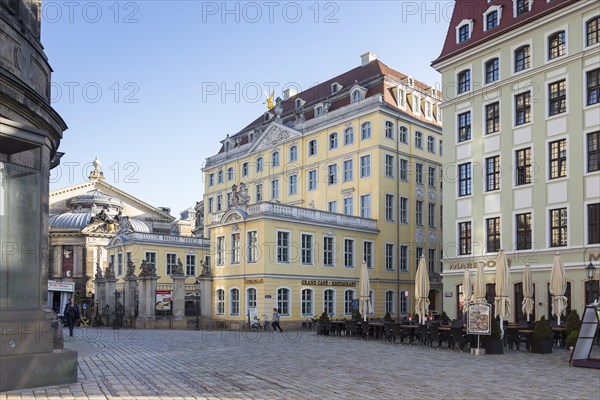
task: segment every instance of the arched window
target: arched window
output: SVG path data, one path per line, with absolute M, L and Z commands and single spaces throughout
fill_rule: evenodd
M 298 156 L 297 147 L 298 146 L 294 145 L 290 147 L 289 152 L 289 160 L 290 162 L 295 161 L 297 161 Z
M 370 122 L 366 122 L 361 125 L 361 140 L 363 140 L 371 138 L 371 124 Z
M 216 292 L 216 304 L 215 302 L 216 310 L 216 314 L 218 315 L 222 315 L 224 314 L 225 300 L 225 291 L 222 289 L 217 289 Z
M 422 149 L 423 148 L 423 144 L 422 133 L 418 131 L 415 134 L 415 147 Z
M 337 132 L 334 132 L 329 135 L 329 149 L 334 149 L 338 147 L 338 136 Z
M 353 309 L 353 301 L 355 297 L 355 291 L 351 289 L 347 289 L 344 293 L 344 314 L 347 315 L 352 315 Z
M 239 310 L 240 306 L 239 302 L 240 300 L 239 293 L 239 289 L 235 288 L 234 288 L 230 290 L 230 309 L 229 311 L 231 316 L 239 316 Z
M 470 91 L 470 85 L 471 81 L 470 74 L 470 70 L 466 70 L 462 71 L 458 74 L 457 78 L 458 84 L 458 94 L 464 93 L 468 91 Z
M 560 31 L 553 34 L 548 37 L 548 59 L 551 60 L 558 57 L 562 56 L 566 54 L 566 45 L 567 47 L 566 39 L 566 35 L 565 31 Z
M 407 144 L 408 144 L 408 131 L 407 127 L 403 126 L 401 126 L 399 130 L 399 139 L 400 143 Z
M 352 127 L 348 127 L 344 132 L 344 145 L 354 144 L 353 143 L 353 129 Z
M 390 121 L 386 121 L 385 124 L 385 137 L 389 139 L 394 139 L 394 124 Z
M 497 81 L 499 78 L 499 58 L 493 58 L 485 63 L 485 83 L 491 83 Z
M 286 288 L 278 288 L 277 291 L 277 308 L 280 315 L 285 316 L 289 316 L 291 308 L 290 307 L 290 289 Z
M 428 152 L 435 153 L 435 140 L 433 136 L 428 136 L 427 143 Z
M 301 293 L 301 316 L 314 316 L 314 291 L 308 288 L 304 288 Z
M 229 167 L 227 171 L 227 180 L 230 181 L 234 179 L 234 176 L 233 167 Z
M 591 19 L 587 21 L 586 26 L 586 46 L 590 46 L 596 44 L 600 42 L 600 16 Z
M 356 90 L 352 92 L 352 101 L 355 102 L 360 101 L 362 99 L 362 95 L 360 91 L 361 90 Z
M 224 178 L 223 172 L 224 171 L 220 170 L 218 172 L 218 183 L 223 183 L 223 176 Z

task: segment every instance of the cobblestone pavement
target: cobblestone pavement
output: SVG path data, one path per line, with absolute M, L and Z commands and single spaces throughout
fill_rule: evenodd
M 507 352 L 503 355 L 474 356 L 444 348 L 438 350 L 412 345 L 315 336 L 311 332 L 287 331 L 283 333 L 241 333 L 214 331 L 120 330 L 86 328 L 77 330 L 74 340 L 67 337 L 64 347 L 79 350 L 79 381 L 74 384 L 0 393 L 0 399 L 100 399 L 123 398 L 156 399 L 384 399 L 599 399 L 600 395 L 600 371 L 568 366 L 569 354 L 567 350 L 557 349 L 550 355 L 541 355 L 524 352 Z

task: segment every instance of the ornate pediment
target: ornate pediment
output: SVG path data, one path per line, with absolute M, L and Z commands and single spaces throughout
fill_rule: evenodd
M 251 152 L 274 146 L 293 138 L 301 136 L 299 135 L 301 134 L 297 131 L 275 122 L 273 122 L 264 130 L 261 136 L 251 148 L 250 151 Z

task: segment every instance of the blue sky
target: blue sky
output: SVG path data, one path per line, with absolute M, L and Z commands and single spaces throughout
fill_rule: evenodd
M 42 3 L 42 42 L 53 69 L 52 104 L 68 124 L 59 150 L 66 153 L 60 166 L 51 173 L 51 190 L 84 181 L 96 155 L 101 159 L 106 181 L 153 205 L 171 207 L 173 216 L 202 199 L 204 184 L 201 170 L 206 158 L 217 152 L 224 137 L 235 133 L 265 111 L 263 91 L 273 87 L 277 97 L 286 86 L 295 85 L 303 90 L 359 65 L 361 54 L 371 50 L 385 64 L 430 85 L 439 85 L 440 77 L 429 65 L 440 53 L 452 11 L 453 1 L 391 1 L 291 2 L 267 1 L 247 2 L 179 1 L 46 1 Z

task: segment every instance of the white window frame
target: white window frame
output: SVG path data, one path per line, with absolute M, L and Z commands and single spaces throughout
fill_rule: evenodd
M 275 237 L 276 241 L 275 248 L 276 252 L 275 256 L 276 264 L 287 265 L 291 265 L 291 254 L 292 234 L 290 230 L 285 230 L 277 229 Z M 287 235 L 287 247 L 280 249 L 285 251 L 285 253 L 280 251 L 279 237 L 280 233 Z M 280 252 L 282 256 L 280 258 Z
M 315 258 L 314 247 L 315 249 L 314 235 L 313 233 L 305 232 L 300 232 L 300 264 L 303 266 L 315 266 Z M 305 244 L 304 239 L 305 236 L 310 237 L 310 248 L 305 249 L 304 244 Z M 310 262 L 305 262 L 305 251 L 307 251 L 310 258 Z

